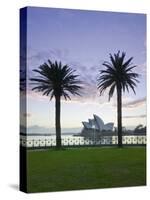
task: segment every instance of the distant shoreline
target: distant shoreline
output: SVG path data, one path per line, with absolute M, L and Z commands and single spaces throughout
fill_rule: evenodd
M 20 133 L 21 136 L 54 136 L 57 134 L 53 133 L 51 134 L 47 133 Z M 146 135 L 146 133 L 123 133 L 122 136 L 135 136 L 142 135 Z M 80 134 L 82 133 L 62 133 L 62 136 L 70 135 L 75 136 L 85 137 L 87 136 Z M 105 133 L 102 133 L 101 136 L 117 136 L 117 133 L 110 134 L 109 132 L 109 134 Z
M 46 133 L 20 133 L 20 135 L 25 136 L 53 136 L 57 134 L 54 133 L 50 133 L 52 134 Z M 81 133 L 62 133 L 62 135 L 76 135 L 76 136 L 80 134 Z

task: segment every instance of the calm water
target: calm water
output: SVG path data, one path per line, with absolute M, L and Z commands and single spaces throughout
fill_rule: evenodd
M 94 140 L 94 138 L 87 139 L 83 137 L 79 136 L 67 135 L 62 135 L 62 145 L 64 146 L 75 145 L 73 146 L 84 145 L 97 145 L 104 144 L 102 145 L 113 144 L 117 144 L 117 136 L 104 136 L 100 139 L 98 140 Z M 20 137 L 22 146 L 32 147 L 47 146 L 55 146 L 56 144 L 56 138 L 53 134 L 53 136 L 22 136 Z M 146 144 L 146 136 L 142 135 L 143 136 L 123 136 L 123 144 Z

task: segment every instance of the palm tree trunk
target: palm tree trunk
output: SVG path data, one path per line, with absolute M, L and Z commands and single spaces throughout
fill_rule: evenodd
M 61 128 L 60 119 L 60 115 L 61 111 L 60 113 L 61 109 L 60 100 L 60 96 L 56 96 L 55 99 L 55 120 L 56 134 L 56 146 L 57 148 L 61 148 Z
M 118 132 L 118 147 L 122 147 L 122 93 L 121 88 L 119 85 L 117 88 L 117 118 Z

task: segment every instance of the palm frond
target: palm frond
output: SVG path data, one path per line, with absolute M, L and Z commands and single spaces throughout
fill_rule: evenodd
M 139 74 L 138 74 L 132 71 L 137 67 L 136 65 L 132 65 L 131 61 L 133 60 L 133 57 L 129 58 L 126 62 L 125 59 L 126 53 L 124 52 L 123 51 L 121 55 L 119 50 L 115 55 L 109 54 L 110 58 L 110 62 L 106 61 L 101 65 L 105 66 L 105 69 L 99 71 L 99 76 L 97 80 L 98 82 L 97 87 L 99 90 L 101 96 L 108 87 L 109 89 L 109 100 L 110 100 L 114 93 L 115 89 L 116 88 L 121 86 L 122 91 L 124 92 L 127 90 L 128 93 L 130 87 L 135 94 L 135 87 L 137 86 Z
M 75 95 L 81 95 L 82 85 L 82 83 L 79 78 L 79 75 L 75 74 L 77 72 L 76 71 L 72 69 L 67 65 L 62 65 L 62 63 L 57 61 L 53 62 L 50 60 L 47 61 L 49 62 L 42 64 L 44 65 L 40 65 L 38 69 L 35 69 L 32 71 L 39 75 L 30 79 L 32 85 L 37 85 L 31 89 L 40 92 L 42 92 L 43 95 L 50 96 L 50 100 L 51 99 L 55 96 L 62 96 L 66 99 L 71 99 L 70 94 Z

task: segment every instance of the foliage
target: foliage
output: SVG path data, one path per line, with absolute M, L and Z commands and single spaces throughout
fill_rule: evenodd
M 118 89 L 118 87 L 121 87 L 121 89 L 124 93 L 127 90 L 129 93 L 129 88 L 131 88 L 135 94 L 135 91 L 136 83 L 139 82 L 137 78 L 140 76 L 132 70 L 137 67 L 136 65 L 132 65 L 131 61 L 133 60 L 133 57 L 129 58 L 126 62 L 125 59 L 126 53 L 122 52 L 121 56 L 119 50 L 118 53 L 113 55 L 111 53 L 110 56 L 110 62 L 105 61 L 102 65 L 106 67 L 104 68 L 106 69 L 98 71 L 100 72 L 98 80 L 98 88 L 100 91 L 100 96 L 108 87 L 109 89 L 109 100 L 110 100 L 114 93 L 115 89 Z
M 31 89 L 40 92 L 42 92 L 43 95 L 50 96 L 50 100 L 51 99 L 56 96 L 63 97 L 67 100 L 67 99 L 71 99 L 70 94 L 75 95 L 80 95 L 80 89 L 82 89 L 81 85 L 80 87 L 81 82 L 78 78 L 79 76 L 75 74 L 75 70 L 73 70 L 67 65 L 62 65 L 62 63 L 60 61 L 59 64 L 56 60 L 53 64 L 49 59 L 48 62 L 40 66 L 39 69 L 32 70 L 40 75 L 36 78 L 31 78 L 30 80 L 34 82 L 31 84 L 36 85 L 36 86 Z

